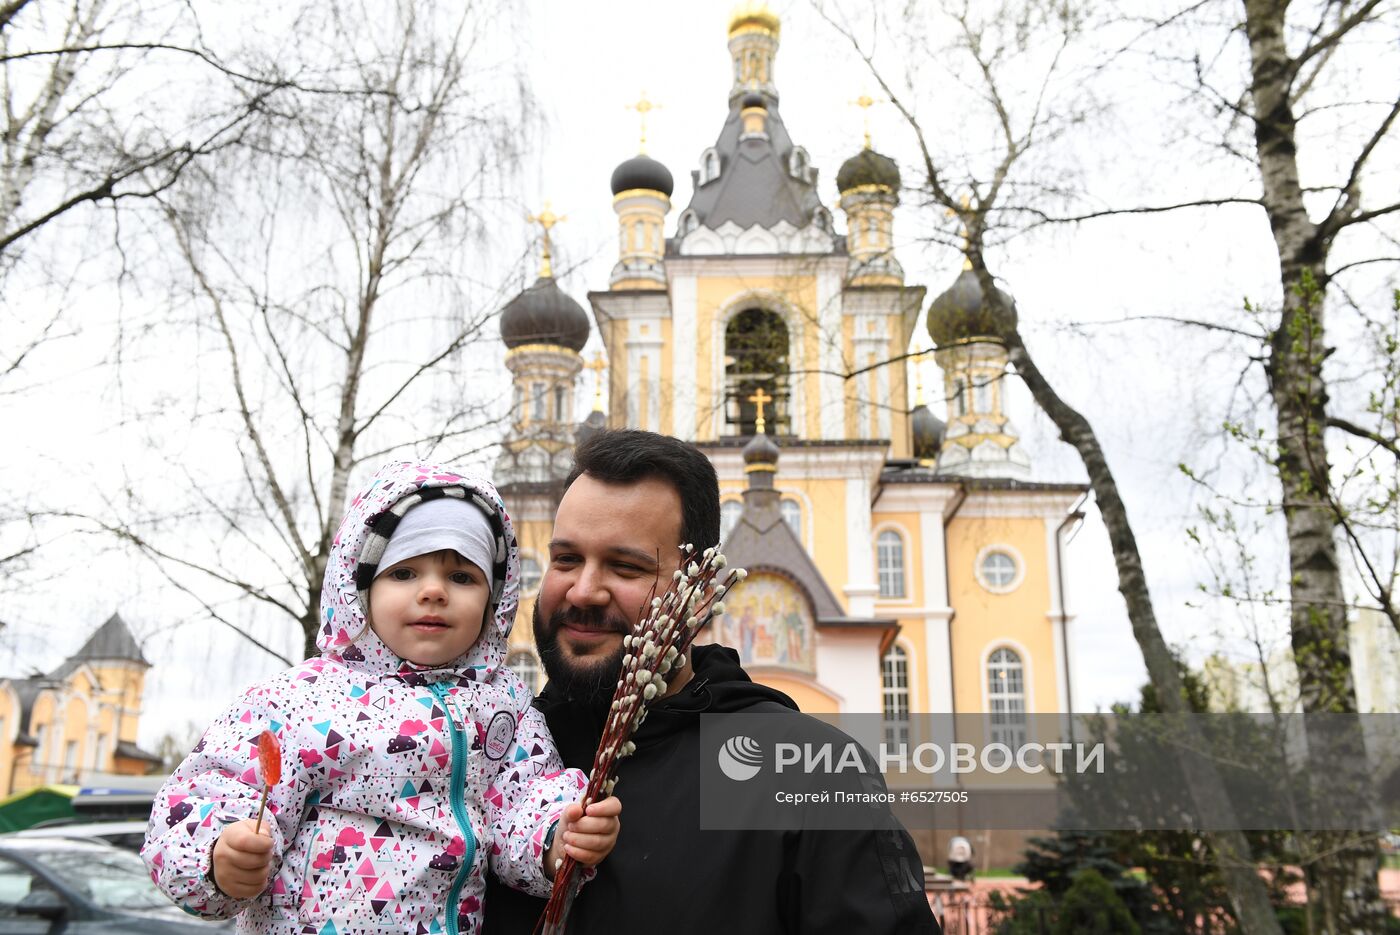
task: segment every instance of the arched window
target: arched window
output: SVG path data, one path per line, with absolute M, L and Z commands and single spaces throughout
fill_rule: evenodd
M 1006 744 L 1014 750 L 1026 743 L 1027 724 L 1023 664 L 1016 651 L 1003 647 L 994 651 L 989 657 L 987 669 L 988 699 L 991 730 L 990 742 Z
M 561 384 L 557 384 L 554 389 L 554 418 L 556 422 L 564 422 L 568 420 L 568 413 L 566 410 L 566 398 L 567 388 Z
M 968 382 L 966 378 L 960 376 L 953 379 L 954 396 L 954 407 L 955 415 L 960 416 L 968 415 L 969 403 Z
M 522 650 L 510 654 L 507 660 L 507 666 L 521 679 L 532 694 L 538 694 L 541 687 L 541 667 L 533 653 L 527 650 Z
M 702 154 L 701 165 L 701 176 L 700 181 L 702 185 L 719 178 L 721 170 L 721 163 L 719 153 L 712 148 L 707 150 Z
M 728 500 L 721 503 L 721 511 L 720 538 L 721 542 L 726 542 L 742 514 L 742 502 L 735 500 Z
M 892 530 L 884 530 L 877 536 L 877 563 L 879 594 L 881 598 L 902 598 L 906 596 L 904 563 L 904 546 L 902 538 L 899 533 Z
M 531 420 L 536 421 L 545 421 L 547 417 L 546 412 L 547 403 L 546 388 L 545 383 L 532 383 L 531 388 Z
M 808 164 L 808 155 L 806 151 L 803 147 L 798 146 L 793 148 L 790 158 L 789 171 L 791 175 L 800 180 L 805 181 Z
M 740 312 L 728 321 L 725 336 L 726 421 L 728 434 L 742 436 L 756 434 L 757 405 L 751 399 L 762 389 L 767 400 L 764 405 L 766 432 L 772 436 L 788 432 L 788 383 L 787 379 L 789 342 L 788 329 L 782 317 L 773 311 L 761 308 L 751 308 Z
M 882 686 L 884 741 L 886 747 L 892 749 L 902 744 L 907 745 L 909 741 L 909 717 L 910 713 L 908 667 L 907 655 L 904 649 L 895 643 L 883 657 L 882 668 Z
M 783 521 L 787 523 L 796 538 L 800 541 L 802 536 L 802 511 L 801 506 L 796 500 L 785 498 L 780 501 L 780 514 Z
M 537 590 L 542 576 L 542 570 L 538 561 L 533 557 L 522 554 L 520 558 L 521 571 L 520 576 L 520 591 L 522 595 L 529 596 Z
M 993 412 L 992 397 L 992 378 L 984 374 L 974 380 L 974 391 L 975 411 L 980 414 L 989 414 Z
M 681 217 L 679 223 L 679 236 L 684 237 L 695 230 L 698 226 L 698 215 L 692 210 L 687 210 Z

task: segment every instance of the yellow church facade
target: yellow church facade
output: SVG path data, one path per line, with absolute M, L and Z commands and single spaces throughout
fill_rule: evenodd
M 0 679 L 0 799 L 49 784 L 86 785 L 113 775 L 145 775 L 160 759 L 138 747 L 137 738 L 146 670 L 150 668 L 125 623 L 114 613 L 77 652 L 49 674 L 23 678 Z
M 728 41 L 734 76 L 727 119 L 713 142 L 700 140 L 689 203 L 676 211 L 671 170 L 642 153 L 619 164 L 611 179 L 620 251 L 606 287 L 588 293 L 588 310 L 562 291 L 549 270 L 502 311 L 501 327 L 514 387 L 513 420 L 495 470 L 518 527 L 525 561 L 523 621 L 545 562 L 552 518 L 575 439 L 604 427 L 646 429 L 692 441 L 709 455 L 721 480 L 723 550 L 751 575 L 709 637 L 734 647 L 753 678 L 784 691 L 809 713 L 884 713 L 891 739 L 904 740 L 913 714 L 979 714 L 995 739 L 1025 739 L 1031 715 L 1071 712 L 1073 704 L 1063 542 L 1086 492 L 1083 485 L 1038 479 L 1002 401 L 1007 361 L 975 277 L 965 269 L 929 303 L 923 286 L 907 284 L 895 250 L 900 184 L 898 166 L 865 144 L 826 185 L 783 121 L 775 76 L 781 24 L 769 11 L 750 10 L 734 16 Z M 943 376 L 941 418 L 926 405 L 912 369 L 929 346 Z M 527 625 L 514 634 L 510 664 L 542 681 Z M 587 369 L 593 369 L 594 410 L 583 420 L 573 411 Z M 606 357 L 585 364 L 581 350 L 596 333 Z M 547 257 L 552 215 L 542 221 Z

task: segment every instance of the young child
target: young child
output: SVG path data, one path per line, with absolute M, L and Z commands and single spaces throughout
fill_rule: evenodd
M 474 933 L 480 930 L 486 863 L 503 882 L 537 896 L 548 896 L 556 859 L 568 855 L 595 866 L 617 841 L 620 806 L 613 797 L 582 810 L 576 801 L 587 782 L 580 770 L 565 770 L 527 688 L 503 663 L 518 598 L 519 560 L 515 534 L 498 493 L 488 482 L 433 465 L 398 463 L 384 467 L 351 505 L 334 541 L 321 598 L 320 655 L 252 687 L 213 724 L 156 798 L 142 854 L 158 885 L 187 911 L 211 918 L 239 917 L 239 932 L 336 933 Z M 263 784 L 257 768 L 257 737 L 266 729 L 277 735 L 282 753 L 282 779 L 269 790 L 260 833 L 254 826 Z

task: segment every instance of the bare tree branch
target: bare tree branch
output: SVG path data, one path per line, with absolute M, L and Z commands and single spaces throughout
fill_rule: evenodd
M 1303 66 L 1312 58 L 1336 45 L 1350 32 L 1370 17 L 1372 12 L 1380 5 L 1381 0 L 1364 0 L 1360 7 L 1340 21 L 1335 29 L 1310 44 L 1293 60 L 1288 79 L 1290 83 L 1300 72 Z
M 1052 216 L 1042 210 L 1029 205 L 1008 207 L 1003 210 L 1026 214 L 1037 218 L 1036 226 L 1047 224 L 1074 223 L 1101 218 L 1131 215 L 1144 215 L 1164 213 L 1193 208 L 1222 206 L 1239 204 L 1244 205 L 1261 206 L 1263 202 L 1259 198 L 1223 197 L 1180 202 L 1170 205 L 1107 209 L 1070 216 Z
M 1384 449 L 1396 457 L 1400 459 L 1400 447 L 1395 439 L 1389 439 L 1373 431 L 1357 425 L 1343 418 L 1332 416 L 1328 416 L 1327 425 L 1357 437 L 1367 440 Z

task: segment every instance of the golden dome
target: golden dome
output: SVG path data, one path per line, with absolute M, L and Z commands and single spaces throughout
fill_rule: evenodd
M 730 37 L 742 32 L 766 32 L 777 38 L 780 31 L 780 21 L 777 15 L 770 10 L 762 0 L 749 0 L 735 9 L 730 20 L 728 33 Z

